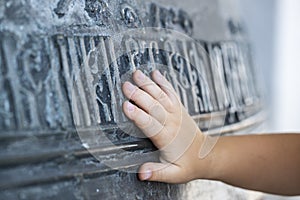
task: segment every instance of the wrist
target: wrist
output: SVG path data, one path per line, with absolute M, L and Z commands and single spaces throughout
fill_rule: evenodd
M 195 163 L 195 170 L 196 178 L 199 179 L 204 179 L 215 180 L 217 176 L 217 170 L 218 172 L 217 166 L 218 166 L 217 162 L 218 158 L 217 143 L 212 142 L 208 141 L 211 140 L 215 141 L 216 138 L 210 138 L 210 136 L 206 135 L 204 135 L 199 129 L 199 132 L 196 137 L 195 142 L 196 143 L 195 148 L 194 154 L 197 156 L 193 162 Z M 213 146 L 209 146 L 210 151 L 206 153 L 205 156 L 200 156 L 200 152 L 204 145 L 211 145 Z

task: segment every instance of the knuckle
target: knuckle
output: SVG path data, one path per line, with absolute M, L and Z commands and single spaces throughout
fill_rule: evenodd
M 168 107 L 169 112 L 173 114 L 177 113 L 178 111 L 178 107 L 177 109 L 178 106 L 173 105 L 175 104 L 170 104 Z
M 156 98 L 160 101 L 164 101 L 168 99 L 167 95 L 161 90 L 159 94 L 158 93 L 158 98 Z
M 152 178 L 152 180 L 163 180 L 163 176 L 164 176 L 163 170 L 158 170 L 154 171 Z
M 156 112 L 157 112 L 157 108 L 160 108 L 160 105 L 157 101 L 153 100 L 152 102 L 151 100 L 151 104 L 148 108 L 149 113 Z
M 147 82 L 140 85 L 140 87 L 144 89 L 151 90 L 153 89 L 154 85 L 154 83 L 152 82 Z
M 138 99 L 139 99 L 140 95 L 141 95 L 139 89 L 137 88 L 136 87 L 135 91 L 133 91 L 130 97 L 130 99 L 134 100 L 134 101 Z

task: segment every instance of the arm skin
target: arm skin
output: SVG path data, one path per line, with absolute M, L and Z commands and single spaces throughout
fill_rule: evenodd
M 220 137 L 217 143 L 210 153 L 204 158 L 200 159 L 198 155 L 200 149 L 203 143 L 205 135 L 203 135 L 199 128 L 195 128 L 195 137 L 192 138 L 191 143 L 185 143 L 186 147 L 183 153 L 178 157 L 175 152 L 176 147 L 180 146 L 186 135 L 194 131 L 191 118 L 186 111 L 181 111 L 182 105 L 173 95 L 174 91 L 164 77 L 156 70 L 152 75 L 154 82 L 137 70 L 133 75 L 133 79 L 138 87 L 125 82 L 123 86 L 123 91 L 126 97 L 135 102 L 136 106 L 127 101 L 123 104 L 123 110 L 127 117 L 133 121 L 152 141 L 160 150 L 162 163 L 146 163 L 141 166 L 139 170 L 139 176 L 140 180 L 155 181 L 171 183 L 184 183 L 196 179 L 205 179 L 221 181 L 235 186 L 274 194 L 285 195 L 300 195 L 300 134 L 249 135 L 241 136 L 226 136 Z M 184 137 L 178 140 L 173 140 L 177 134 Z M 152 105 L 155 105 L 155 112 L 151 112 Z M 169 145 L 170 141 L 174 141 L 174 146 Z M 181 124 L 177 121 L 182 118 Z
M 211 159 L 211 165 L 206 175 L 200 173 L 196 178 L 205 178 L 215 180 L 219 180 L 232 185 L 253 190 L 258 190 L 264 192 L 282 195 L 300 195 L 300 134 L 276 134 L 274 135 L 257 135 L 235 136 L 221 137 L 213 150 L 210 154 L 207 159 Z M 201 164 L 207 161 L 203 160 L 199 160 L 196 165 L 200 168 Z

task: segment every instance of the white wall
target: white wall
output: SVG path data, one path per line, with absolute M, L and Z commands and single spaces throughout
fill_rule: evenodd
M 271 123 L 272 110 L 274 102 L 273 101 L 273 94 L 275 91 L 273 81 L 275 69 L 274 62 L 274 50 L 275 45 L 274 41 L 275 31 L 275 21 L 277 0 L 239 0 L 240 6 L 240 14 L 245 24 L 246 30 L 248 34 L 250 41 L 254 51 L 254 61 L 256 66 L 258 70 L 259 78 L 263 81 L 262 88 L 264 96 L 266 103 L 266 107 L 269 112 L 268 117 L 269 121 L 265 125 L 260 131 L 266 132 L 270 131 Z
M 266 105 L 269 111 L 267 127 L 265 127 L 264 132 L 300 132 L 300 0 L 240 0 L 241 8 L 241 14 L 247 26 L 249 35 L 254 48 L 256 65 L 264 82 Z
M 276 29 L 276 38 L 275 42 L 276 46 L 275 59 L 275 72 L 273 82 L 274 89 L 273 98 L 274 103 L 273 106 L 273 115 L 272 120 L 274 129 L 278 131 L 282 131 L 286 132 L 291 131 L 296 132 L 300 132 L 300 0 L 279 0 L 277 6 Z

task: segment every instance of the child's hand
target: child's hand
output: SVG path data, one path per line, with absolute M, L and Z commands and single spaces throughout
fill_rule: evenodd
M 171 85 L 158 71 L 154 71 L 152 75 L 154 82 L 138 70 L 133 75 L 133 79 L 137 87 L 128 82 L 124 83 L 123 87 L 123 91 L 126 97 L 136 103 L 134 105 L 127 101 L 123 104 L 123 109 L 126 115 L 143 131 L 145 135 L 151 139 L 154 144 L 160 151 L 161 163 L 146 163 L 141 166 L 139 170 L 139 178 L 143 180 L 156 181 L 172 183 L 180 183 L 187 182 L 194 179 L 202 179 L 217 180 L 244 188 L 277 194 L 286 195 L 299 195 L 300 174 L 299 172 L 300 160 L 299 153 L 300 139 L 299 134 L 253 135 L 220 137 L 218 144 L 202 159 L 199 153 L 201 148 L 206 146 L 207 141 L 192 119 L 184 108 Z
M 155 83 L 151 79 L 144 75 L 141 71 L 137 70 L 133 75 L 133 79 L 137 87 L 128 82 L 124 82 L 123 91 L 126 97 L 135 103 L 135 106 L 127 100 L 123 105 L 123 109 L 126 116 L 134 122 L 154 144 L 160 151 L 161 163 L 146 163 L 141 166 L 139 172 L 139 179 L 144 180 L 157 181 L 173 183 L 180 183 L 189 181 L 201 177 L 205 177 L 206 171 L 209 167 L 204 165 L 199 169 L 199 159 L 198 154 L 200 150 L 204 137 L 200 130 L 182 105 L 172 86 L 158 70 L 152 72 L 152 77 Z

